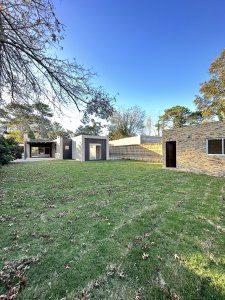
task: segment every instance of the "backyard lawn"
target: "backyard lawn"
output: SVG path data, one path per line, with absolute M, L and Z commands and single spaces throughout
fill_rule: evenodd
M 161 166 L 143 162 L 124 161 L 86 162 L 64 161 L 42 161 L 39 162 L 11 164 L 0 169 L 0 295 L 8 295 L 4 299 L 9 299 L 15 295 L 17 299 L 39 300 L 44 299 L 84 299 L 132 299 L 136 300 L 149 299 L 186 299 L 196 300 L 203 299 L 225 299 L 225 179 L 207 176 L 164 170 Z

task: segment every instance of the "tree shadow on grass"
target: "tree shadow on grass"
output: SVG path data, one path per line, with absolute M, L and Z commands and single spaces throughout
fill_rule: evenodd
M 159 300 L 168 299 L 177 300 L 181 299 L 190 300 L 225 300 L 225 288 L 224 283 L 225 279 L 224 274 L 224 266 L 219 266 L 215 264 L 211 264 L 205 265 L 205 273 L 203 268 L 193 267 L 193 269 L 187 266 L 181 261 L 164 261 L 154 262 L 154 264 L 146 263 L 146 267 L 142 262 L 140 267 L 135 267 L 134 273 L 130 268 L 129 272 L 138 285 L 143 291 L 143 299 L 155 299 Z

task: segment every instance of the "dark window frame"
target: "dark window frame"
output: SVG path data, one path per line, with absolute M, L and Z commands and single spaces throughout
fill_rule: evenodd
M 207 140 L 206 147 L 206 151 L 207 155 L 214 155 L 225 156 L 225 138 L 208 138 Z M 213 141 L 215 140 L 219 140 L 223 143 L 220 144 L 222 144 L 221 153 L 209 153 L 209 141 Z

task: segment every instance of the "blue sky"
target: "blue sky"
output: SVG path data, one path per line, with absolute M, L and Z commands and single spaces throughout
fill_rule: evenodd
M 60 20 L 65 24 L 66 28 L 63 55 L 70 58 L 75 57 L 78 62 L 88 68 L 92 68 L 99 75 L 93 83 L 103 86 L 112 95 L 117 95 L 117 105 L 127 107 L 138 105 L 155 117 L 167 108 L 176 105 L 182 105 L 194 109 L 193 101 L 199 89 L 199 84 L 209 78 L 208 71 L 210 64 L 220 53 L 225 46 L 225 0 L 219 0 L 169 0 L 128 0 L 54 0 L 56 13 Z

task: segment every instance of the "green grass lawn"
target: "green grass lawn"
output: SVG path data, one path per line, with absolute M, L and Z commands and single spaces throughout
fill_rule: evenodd
M 221 178 L 163 170 L 161 166 L 143 162 L 121 161 L 95 162 L 53 161 L 43 161 L 30 163 L 11 164 L 0 169 L 0 294 L 17 294 L 16 298 L 33 300 L 48 299 L 133 299 L 137 300 L 148 299 L 193 299 L 225 299 L 225 179 Z

